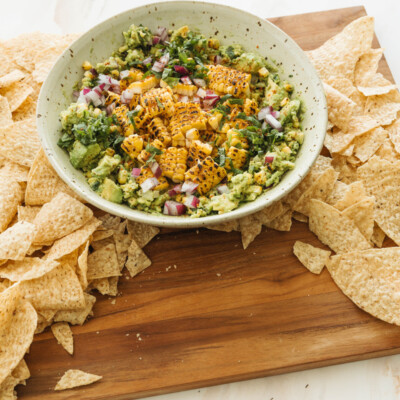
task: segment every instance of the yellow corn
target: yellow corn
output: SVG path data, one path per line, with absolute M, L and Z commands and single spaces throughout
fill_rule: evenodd
M 125 136 L 129 136 L 133 134 L 134 130 L 134 128 L 130 121 L 130 120 L 127 114 L 129 110 L 127 106 L 126 105 L 122 105 L 118 107 L 117 107 L 113 110 L 113 114 L 115 115 L 124 135 Z
M 145 166 L 141 168 L 141 172 L 139 176 L 135 178 L 135 180 L 139 185 L 141 184 L 148 179 L 154 177 L 154 175 L 150 168 L 147 166 Z M 158 185 L 153 189 L 156 190 L 164 190 L 168 188 L 169 184 L 166 178 L 162 176 L 156 179 L 159 181 L 159 185 Z
M 245 149 L 249 148 L 248 140 L 244 137 L 241 136 L 240 133 L 232 129 L 227 132 L 227 141 L 229 144 L 229 146 L 237 147 L 241 147 Z M 236 145 L 240 144 L 239 145 L 239 146 Z
M 169 127 L 172 135 L 174 135 L 180 132 L 184 133 L 190 129 L 195 128 L 199 130 L 203 130 L 206 129 L 206 120 L 204 112 L 201 109 L 199 104 L 191 103 L 185 103 L 179 102 L 175 104 L 175 111 L 170 121 Z
M 163 113 L 167 115 L 172 115 L 174 111 L 174 104 L 172 92 L 171 88 L 167 87 L 168 88 L 160 88 L 152 89 L 148 91 L 141 96 L 140 103 L 145 110 L 149 117 L 153 117 Z
M 132 69 L 129 71 L 129 75 L 125 78 L 120 80 L 120 86 L 122 91 L 126 89 L 132 82 L 140 81 L 141 80 L 143 76 L 143 72 L 137 69 Z
M 154 76 L 148 76 L 143 80 L 131 83 L 128 87 L 130 89 L 135 93 L 139 93 L 140 94 L 145 92 L 157 86 L 158 82 L 159 82 L 157 78 Z
M 179 132 L 172 136 L 172 146 L 175 147 L 185 147 L 186 145 L 186 140 L 184 134 L 181 132 Z
M 169 178 L 174 182 L 180 182 L 184 181 L 186 171 L 187 167 L 186 165 L 188 153 L 186 149 L 184 148 L 170 147 L 164 151 L 164 153 L 160 156 L 159 163 L 164 175 Z
M 260 185 L 264 185 L 266 181 L 267 177 L 266 172 L 267 171 L 261 170 L 260 171 L 254 174 L 254 181 Z
M 139 104 L 141 95 L 139 94 L 134 94 L 132 98 L 132 99 L 129 104 L 129 108 L 132 110 L 136 108 Z
M 105 102 L 106 107 L 107 106 L 111 104 L 115 103 L 116 106 L 120 106 L 121 104 L 120 100 L 120 96 L 114 92 L 108 91 L 107 94 Z
M 159 139 L 164 145 L 164 147 L 167 147 L 171 142 L 171 136 L 163 122 L 159 117 L 154 117 L 150 123 L 147 128 L 149 132 L 151 140 L 152 139 Z
M 200 160 L 204 159 L 208 156 L 210 156 L 213 150 L 212 146 L 206 143 L 203 143 L 199 140 L 193 140 L 189 148 L 188 153 L 187 163 L 190 167 L 196 164 L 197 161 Z
M 142 138 L 138 135 L 131 135 L 127 137 L 126 137 L 122 143 L 121 148 L 129 155 L 131 159 L 134 159 L 138 157 L 143 148 L 144 142 Z
M 144 163 L 150 158 L 151 154 L 151 153 L 144 149 L 144 150 L 141 151 L 138 157 L 138 161 L 139 161 L 142 163 Z M 155 139 L 149 144 L 152 146 L 162 151 L 163 151 L 164 147 L 164 145 L 159 139 Z M 158 161 L 160 157 L 160 155 L 156 155 L 155 158 Z
M 220 123 L 223 117 L 223 114 L 219 112 L 215 112 L 208 117 L 208 122 L 212 129 L 218 132 Z
M 189 85 L 181 83 L 179 83 L 175 85 L 173 89 L 173 92 L 178 94 L 188 96 L 192 96 L 197 92 L 198 88 L 194 85 Z
M 226 155 L 228 157 L 232 160 L 232 164 L 234 168 L 239 169 L 241 169 L 245 164 L 247 160 L 248 151 L 247 153 L 247 151 L 243 149 L 239 149 L 235 147 L 231 146 L 228 151 Z M 230 162 L 227 162 L 225 166 L 228 169 L 232 168 L 231 167 Z
M 227 67 L 220 65 L 208 65 L 207 67 L 209 71 L 208 73 L 209 85 L 210 89 L 214 90 L 221 93 L 230 94 L 237 97 L 248 97 L 250 93 L 250 88 L 251 74 L 250 74 Z
M 93 68 L 90 62 L 86 61 L 84 63 L 83 61 L 82 68 L 86 71 L 87 71 Z
M 256 101 L 248 98 L 246 98 L 243 108 L 244 113 L 249 116 L 250 115 L 258 114 L 259 110 L 258 105 Z
M 197 162 L 196 164 L 185 173 L 185 179 L 199 184 L 197 191 L 201 194 L 205 194 L 212 188 L 218 184 L 227 174 L 225 169 L 221 167 L 209 156 L 202 160 Z
M 200 135 L 198 129 L 194 128 L 192 128 L 187 131 L 185 135 L 186 137 L 186 147 L 189 148 L 192 142 L 192 141 L 200 139 Z

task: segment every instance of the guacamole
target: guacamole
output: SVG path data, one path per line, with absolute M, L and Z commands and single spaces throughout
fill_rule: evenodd
M 237 43 L 221 43 L 215 38 L 208 38 L 186 26 L 171 31 L 161 27 L 154 32 L 143 26 L 132 25 L 122 34 L 124 42 L 108 59 L 94 65 L 88 61 L 83 62 L 83 77 L 77 84 L 75 100 L 61 114 L 61 133 L 58 145 L 68 152 L 71 164 L 83 172 L 90 187 L 104 199 L 150 213 L 173 215 L 183 215 L 194 218 L 230 212 L 245 203 L 253 201 L 265 191 L 277 185 L 286 172 L 294 168 L 296 157 L 304 138 L 302 127 L 303 105 L 301 100 L 294 95 L 294 86 L 280 77 L 277 68 L 256 52 L 249 52 Z

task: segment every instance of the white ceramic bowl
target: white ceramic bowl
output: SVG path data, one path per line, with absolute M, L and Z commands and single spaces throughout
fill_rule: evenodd
M 291 38 L 271 23 L 256 16 L 231 7 L 209 3 L 197 2 L 175 1 L 150 4 L 121 13 L 99 24 L 84 34 L 63 53 L 55 64 L 42 87 L 38 102 L 37 113 L 37 122 L 39 134 L 46 153 L 52 165 L 63 180 L 86 201 L 107 212 L 129 219 L 153 225 L 177 228 L 197 227 L 225 222 L 251 214 L 278 200 L 288 193 L 305 177 L 321 150 L 326 130 L 327 120 L 326 100 L 320 79 L 305 54 Z M 81 172 L 77 170 L 70 164 L 68 154 L 56 145 L 60 135 L 60 125 L 59 114 L 71 103 L 73 86 L 82 76 L 81 62 L 88 60 L 95 64 L 107 58 L 123 41 L 122 33 L 133 23 L 142 24 L 154 31 L 159 25 L 171 28 L 186 25 L 201 32 L 207 36 L 216 36 L 223 43 L 241 43 L 248 51 L 257 51 L 262 55 L 276 61 L 281 68 L 280 75 L 295 85 L 296 93 L 305 101 L 306 109 L 303 125 L 305 132 L 305 139 L 298 156 L 294 170 L 288 172 L 276 187 L 266 192 L 254 201 L 246 204 L 235 210 L 225 214 L 194 219 L 185 217 L 159 216 L 131 209 L 127 206 L 110 202 L 102 198 L 90 188 Z

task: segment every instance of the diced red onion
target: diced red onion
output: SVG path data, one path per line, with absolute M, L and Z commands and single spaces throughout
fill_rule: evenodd
M 219 100 L 220 99 L 219 96 L 211 99 L 207 99 L 203 100 L 203 104 L 205 108 L 209 109 L 213 107 Z
M 280 115 L 280 112 L 278 111 L 272 111 L 271 114 L 274 118 L 278 119 Z
M 168 38 L 168 33 L 167 28 L 164 27 L 160 27 L 156 30 L 155 35 L 159 37 L 160 37 L 161 41 L 166 41 Z
M 182 215 L 185 213 L 186 209 L 185 205 L 182 204 L 172 200 L 169 200 L 165 202 L 163 212 L 166 215 L 177 216 Z
M 90 72 L 91 74 L 96 77 L 97 75 L 98 77 L 98 73 L 96 69 L 92 68 L 91 67 Z
M 185 181 L 182 186 L 182 192 L 184 192 L 188 195 L 190 195 L 194 193 L 197 189 L 199 185 L 198 184 L 191 181 Z
M 133 168 L 131 172 L 131 176 L 136 178 L 136 177 L 140 176 L 141 172 L 141 168 Z
M 206 94 L 205 99 L 207 100 L 217 98 L 219 99 L 221 97 L 216 94 L 216 93 L 211 90 L 206 90 Z
M 214 58 L 214 64 L 221 64 L 222 60 L 222 57 L 218 55 L 217 54 Z
M 162 171 L 158 163 L 157 162 L 153 162 L 152 164 L 151 162 L 150 168 L 153 173 L 153 175 L 156 177 L 154 178 L 158 178 L 162 175 Z
M 266 156 L 264 161 L 266 165 L 267 164 L 272 164 L 274 160 L 274 156 Z
M 185 103 L 189 102 L 189 97 L 185 95 L 181 95 L 183 96 L 179 96 L 179 102 L 181 102 Z
M 184 202 L 184 206 L 185 205 L 190 208 L 197 208 L 200 202 L 200 201 L 197 197 L 193 195 L 188 195 L 190 196 L 187 196 Z
M 160 56 L 159 62 L 165 66 L 167 65 L 170 59 L 170 57 L 169 53 L 165 53 L 161 58 Z
M 264 131 L 266 129 L 268 125 L 265 120 L 264 120 L 261 127 Z
M 183 76 L 179 79 L 185 84 L 188 85 L 192 85 L 192 82 L 189 76 Z
M 110 88 L 113 92 L 118 93 L 120 93 L 120 85 L 119 81 L 107 75 L 103 74 L 99 74 L 98 78 L 98 82 L 100 86 L 103 84 L 105 85 L 100 89 L 103 90 L 107 90 Z
M 178 73 L 182 75 L 188 75 L 189 73 L 188 69 L 186 67 L 179 65 L 175 65 L 174 68 L 174 70 Z
M 229 193 L 230 191 L 227 185 L 226 184 L 222 184 L 217 187 L 217 191 L 221 194 Z
M 82 94 L 85 95 L 91 91 L 92 90 L 88 87 L 86 87 L 82 89 Z
M 271 114 L 272 108 L 273 107 L 268 106 L 263 108 L 259 111 L 257 118 L 259 119 L 257 120 L 261 120 L 265 119 L 265 117 L 266 115 Z
M 279 130 L 277 131 L 281 131 L 282 130 L 282 126 L 280 122 L 275 118 L 271 115 L 273 114 L 267 114 L 265 117 L 265 121 L 273 128 Z
M 115 102 L 114 102 L 110 104 L 106 107 L 106 111 L 107 115 L 111 115 L 116 106 Z
M 191 101 L 192 103 L 196 103 L 200 104 L 201 102 L 200 97 L 199 97 L 195 95 L 195 96 L 192 97 Z
M 133 91 L 131 89 L 127 89 L 123 91 L 120 97 L 120 99 L 121 103 L 125 104 L 129 104 L 132 99 L 134 95 Z
M 152 71 L 157 72 L 162 72 L 164 70 L 165 66 L 164 64 L 158 61 L 155 61 L 152 67 Z
M 168 195 L 171 197 L 172 197 L 182 192 L 182 184 L 178 184 L 173 187 L 173 188 L 168 191 Z
M 150 56 L 146 58 L 142 61 L 142 64 L 146 65 L 151 63 L 152 61 L 152 57 Z
M 140 184 L 143 193 L 145 193 L 150 190 L 154 189 L 155 187 L 159 185 L 159 181 L 154 177 L 152 177 L 147 179 L 142 183 Z
M 197 92 L 197 96 L 199 96 L 201 98 L 205 98 L 206 96 L 206 91 L 202 88 L 200 87 Z
M 120 72 L 120 79 L 125 79 L 129 77 L 130 75 L 130 70 L 124 70 Z
M 199 87 L 205 87 L 206 85 L 206 83 L 204 79 L 196 78 L 194 78 L 193 81 L 194 84 Z
M 158 44 L 161 40 L 162 39 L 158 36 L 154 36 L 153 39 L 152 44 L 154 45 Z
M 102 94 L 102 93 L 98 87 L 93 88 L 90 92 L 89 92 L 85 95 L 86 99 L 92 102 L 95 107 L 97 107 L 105 104 L 105 98 Z
M 89 104 L 90 102 L 90 100 L 86 97 L 88 96 L 84 95 L 81 91 L 80 94 L 77 100 L 75 101 L 78 103 Z

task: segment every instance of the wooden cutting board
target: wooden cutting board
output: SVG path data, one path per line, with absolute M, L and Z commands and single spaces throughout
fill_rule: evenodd
M 294 222 L 291 232 L 263 231 L 245 252 L 242 248 L 239 232 L 227 233 L 204 230 L 164 232 L 145 248 L 154 265 L 133 280 L 121 278 L 120 295 L 114 303 L 110 298 L 99 296 L 94 309 L 95 317 L 83 326 L 73 327 L 75 342 L 75 354 L 72 358 L 59 346 L 49 331 L 36 337 L 27 359 L 32 375 L 26 386 L 18 389 L 20 399 L 130 399 L 276 374 L 392 354 L 400 353 L 400 328 L 377 320 L 359 309 L 339 291 L 326 270 L 319 276 L 309 273 L 292 254 L 292 247 L 296 239 L 316 244 L 317 240 L 302 223 Z M 277 18 L 270 20 L 291 36 L 306 50 L 317 47 L 353 20 L 365 14 L 363 6 L 332 11 Z M 104 376 L 99 383 L 75 390 L 54 393 L 53 389 L 61 374 L 71 367 Z M 386 78 L 393 79 L 384 59 L 379 66 Z

